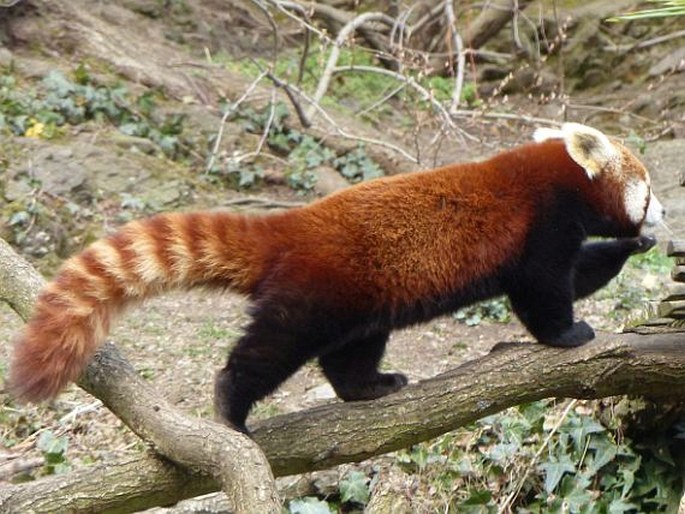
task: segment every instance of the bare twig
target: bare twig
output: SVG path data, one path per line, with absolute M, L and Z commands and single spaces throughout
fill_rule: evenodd
M 274 19 L 272 14 L 262 1 L 263 0 L 251 0 L 251 2 L 259 8 L 263 12 L 269 23 L 271 27 L 274 39 L 273 48 L 272 61 L 272 65 L 275 65 L 278 57 L 279 43 L 279 34 L 278 27 Z
M 345 25 L 340 31 L 333 45 L 325 67 L 322 73 L 315 92 L 312 97 L 312 104 L 310 108 L 307 112 L 307 116 L 310 120 L 317 110 L 315 106 L 319 105 L 328 88 L 330 81 L 338 60 L 342 46 L 345 44 L 349 36 L 362 25 L 370 21 L 388 20 L 385 14 L 377 12 L 367 12 L 356 17 Z
M 562 122 L 554 119 L 537 117 L 523 114 L 490 112 L 463 110 L 458 110 L 454 113 L 454 117 L 474 118 L 493 119 L 512 120 L 534 125 L 538 125 L 561 126 Z
M 17 459 L 9 460 L 6 463 L 0 464 L 0 482 L 9 480 L 14 476 L 18 474 L 23 473 L 42 466 L 45 462 L 45 458 L 41 457 L 25 458 L 21 458 Z
M 293 90 L 293 86 L 283 81 L 270 72 L 267 72 L 266 77 L 272 81 L 276 87 L 281 88 L 286 94 L 298 117 L 300 123 L 303 128 L 307 128 L 311 127 L 312 123 L 308 118 L 301 104 L 297 99 Z
M 620 53 L 624 53 L 636 49 L 642 49 L 683 37 L 685 37 L 685 30 L 681 30 L 639 42 L 635 44 L 631 44 L 612 46 L 605 46 L 604 51 L 615 51 Z
M 568 404 L 542 443 L 529 463 L 524 474 L 519 480 L 517 485 L 512 492 L 508 495 L 503 503 L 499 507 L 498 514 L 504 514 L 509 512 L 509 508 L 514 499 L 517 497 L 520 491 L 544 450 L 548 447 L 550 442 L 571 410 L 577 405 L 578 401 L 573 399 L 568 402 Z
M 215 161 L 217 157 L 224 131 L 226 123 L 229 117 L 235 113 L 238 108 L 254 90 L 259 82 L 267 75 L 267 71 L 262 71 L 259 75 L 247 88 L 244 92 L 224 113 L 220 122 L 220 126 L 214 144 L 206 169 L 205 173 L 209 173 L 213 169 Z
M 432 93 L 417 82 L 412 76 L 406 75 L 382 68 L 373 66 L 361 65 L 350 65 L 348 66 L 338 67 L 334 68 L 334 72 L 358 71 L 381 74 L 391 77 L 406 84 L 420 94 L 423 100 L 429 102 L 438 114 L 443 124 L 443 127 L 453 131 L 460 136 L 471 141 L 478 141 L 475 137 L 458 127 L 454 122 L 451 115 L 440 102 L 436 99 Z M 456 114 L 461 111 L 455 111 Z
M 457 110 L 461 99 L 464 76 L 465 56 L 463 50 L 463 41 L 456 28 L 456 17 L 454 11 L 452 0 L 445 0 L 445 11 L 448 21 L 448 28 L 452 34 L 454 45 L 453 52 L 456 54 L 457 64 L 455 75 L 455 82 L 449 112 L 451 114 Z
M 314 106 L 316 110 L 331 127 L 333 127 L 338 135 L 346 139 L 374 145 L 386 148 L 396 152 L 400 154 L 411 162 L 418 163 L 418 160 L 402 148 L 393 144 L 381 140 L 354 135 L 341 127 L 333 119 L 320 105 L 314 103 L 312 98 L 301 90 L 291 85 L 288 85 L 292 92 L 300 97 L 306 102 Z M 394 73 L 389 70 L 384 70 L 390 73 Z
M 243 197 L 237 199 L 225 202 L 221 205 L 225 207 L 235 207 L 256 206 L 262 209 L 268 210 L 269 209 L 285 209 L 299 207 L 306 205 L 304 202 L 290 202 L 254 197 Z

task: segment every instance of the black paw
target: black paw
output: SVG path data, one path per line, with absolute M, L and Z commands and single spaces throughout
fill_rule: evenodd
M 646 252 L 656 245 L 657 241 L 654 236 L 648 235 L 650 236 L 640 236 L 633 239 L 635 244 L 635 248 L 632 253 L 633 255 L 638 254 L 644 253 Z
M 575 323 L 558 337 L 554 339 L 543 342 L 549 346 L 562 347 L 575 347 L 580 346 L 594 339 L 595 335 L 594 330 L 584 321 L 580 321 Z
M 215 421 L 231 429 L 242 433 L 246 435 L 251 438 L 252 437 L 251 433 L 247 428 L 245 424 L 239 424 L 223 418 L 219 415 L 215 415 Z
M 338 396 L 345 401 L 357 401 L 377 399 L 397 391 L 408 384 L 408 379 L 403 373 L 378 373 L 372 378 L 349 384 L 342 386 L 334 387 Z
M 382 386 L 388 390 L 387 394 L 394 392 L 400 389 L 408 384 L 408 378 L 402 373 L 379 373 L 379 382 Z

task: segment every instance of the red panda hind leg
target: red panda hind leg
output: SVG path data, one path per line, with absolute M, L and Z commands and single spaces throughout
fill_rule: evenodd
M 249 433 L 245 424 L 249 412 L 254 404 L 272 392 L 310 359 L 314 356 L 314 348 L 307 348 L 297 336 L 277 330 L 270 330 L 264 327 L 257 328 L 254 322 L 248 329 L 248 333 L 241 337 L 229 356 L 227 364 L 217 375 L 215 382 L 215 391 L 214 400 L 215 412 L 219 420 L 244 433 Z
M 253 320 L 231 353 L 226 366 L 218 373 L 215 384 L 215 411 L 220 420 L 248 434 L 245 422 L 251 407 L 274 390 L 310 359 L 318 357 L 324 373 L 340 398 L 344 400 L 364 400 L 377 398 L 398 390 L 407 384 L 407 377 L 398 373 L 379 373 L 378 368 L 390 331 L 384 328 L 368 331 L 369 322 L 359 313 L 326 307 L 321 298 L 281 293 L 259 299 L 252 310 Z
M 334 389 L 338 397 L 346 401 L 372 400 L 397 391 L 409 383 L 407 377 L 401 373 L 379 373 L 378 367 L 384 353 L 386 344 L 389 337 L 389 332 L 385 332 L 352 341 L 339 348 L 322 355 L 319 360 L 322 370 Z

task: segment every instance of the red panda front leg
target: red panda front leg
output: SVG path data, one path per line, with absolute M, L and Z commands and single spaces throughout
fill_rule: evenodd
M 604 286 L 621 271 L 622 267 L 630 256 L 648 251 L 656 244 L 656 239 L 651 236 L 639 236 L 632 238 L 621 238 L 613 240 L 584 243 L 574 266 L 574 295 L 575 299 L 583 298 L 593 293 Z
M 552 346 L 565 347 L 579 346 L 593 339 L 595 331 L 585 322 L 574 322 L 573 303 L 575 298 L 574 287 L 574 266 L 580 253 L 585 233 L 582 226 L 571 219 L 565 223 L 562 216 L 554 216 L 549 218 L 534 231 L 528 242 L 527 248 L 519 263 L 504 280 L 504 289 L 510 299 L 513 310 L 532 335 L 541 343 Z
M 593 330 L 585 321 L 573 322 L 573 290 L 569 271 L 565 277 L 556 277 L 553 282 L 545 284 L 540 280 L 536 281 L 525 282 L 508 293 L 513 309 L 521 321 L 529 331 L 539 342 L 550 346 L 563 347 L 571 347 L 580 346 L 596 337 Z
M 324 373 L 334 389 L 338 397 L 346 401 L 370 400 L 378 398 L 399 390 L 408 383 L 407 377 L 400 373 L 380 373 L 377 369 L 384 352 L 389 332 L 370 335 L 365 338 L 355 340 L 344 345 L 319 357 L 319 362 Z

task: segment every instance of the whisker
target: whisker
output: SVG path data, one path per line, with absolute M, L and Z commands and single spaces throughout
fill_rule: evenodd
M 663 220 L 662 219 L 659 223 L 659 225 L 667 231 L 670 236 L 674 236 L 675 234 L 674 230 Z

